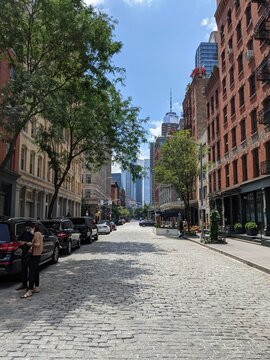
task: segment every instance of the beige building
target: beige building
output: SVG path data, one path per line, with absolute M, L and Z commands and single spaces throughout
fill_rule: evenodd
M 112 181 L 111 168 L 111 163 L 110 160 L 107 164 L 102 167 L 99 171 L 95 173 L 91 173 L 87 168 L 84 168 L 83 181 L 83 215 L 87 214 L 94 216 L 97 212 L 101 218 L 109 218 L 110 209 L 111 203 L 111 185 Z
M 30 121 L 20 135 L 19 168 L 18 172 L 20 176 L 17 181 L 16 192 L 16 216 L 27 217 L 35 217 L 47 218 L 48 208 L 54 191 L 52 171 L 49 166 L 49 160 L 47 154 L 40 151 L 34 140 L 36 129 L 39 123 L 45 124 L 43 119 Z M 57 202 L 54 208 L 53 217 L 65 216 L 68 212 L 72 215 L 81 215 L 82 169 L 82 161 L 80 159 L 73 162 L 71 169 L 59 193 Z M 64 134 L 67 143 L 59 145 L 59 151 L 63 150 L 68 142 L 66 134 Z

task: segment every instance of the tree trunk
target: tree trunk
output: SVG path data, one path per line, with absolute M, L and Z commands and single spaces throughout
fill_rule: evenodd
M 8 163 L 8 162 L 12 160 L 12 157 L 15 151 L 15 147 L 18 135 L 16 135 L 9 144 L 10 144 L 9 150 L 8 151 L 5 157 L 0 165 L 0 171 L 4 171 Z
M 52 214 L 55 203 L 57 201 L 58 195 L 60 188 L 60 186 L 57 186 L 55 189 L 55 190 L 49 205 L 47 217 L 50 219 L 52 218 Z

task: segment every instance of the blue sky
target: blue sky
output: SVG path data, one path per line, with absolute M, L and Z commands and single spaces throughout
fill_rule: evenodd
M 183 100 L 186 86 L 190 79 L 191 72 L 195 66 L 195 53 L 200 42 L 207 41 L 210 33 L 215 27 L 214 15 L 216 8 L 216 0 L 85 0 L 86 4 L 91 4 L 100 8 L 118 21 L 115 31 L 116 40 L 123 42 L 122 52 L 115 59 L 115 64 L 126 69 L 126 86 L 123 90 L 123 95 L 133 97 L 133 104 L 141 108 L 141 116 L 150 118 L 147 128 L 150 140 L 153 135 L 158 135 L 160 131 L 160 125 L 166 112 L 169 111 L 169 100 L 170 88 L 172 88 L 174 109 L 179 115 L 181 104 Z M 148 145 L 141 148 L 141 158 L 149 157 Z

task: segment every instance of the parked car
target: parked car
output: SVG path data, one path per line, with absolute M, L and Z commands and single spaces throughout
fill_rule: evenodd
M 60 246 L 60 250 L 66 254 L 69 255 L 74 248 L 80 248 L 81 244 L 80 232 L 78 230 L 74 229 L 74 226 L 71 220 L 67 218 L 60 218 L 58 219 L 51 219 L 41 220 L 42 224 L 50 231 L 57 236 Z
M 74 226 L 74 228 L 80 232 L 81 237 L 81 241 L 84 241 L 90 243 L 94 240 L 98 240 L 98 229 L 94 219 L 91 217 L 87 216 L 83 216 L 81 217 L 69 217 L 69 219 L 73 222 Z
M 26 222 L 31 222 L 35 225 L 38 225 L 41 232 L 43 236 L 44 245 L 43 251 L 41 258 L 40 264 L 44 264 L 46 262 L 57 263 L 59 258 L 59 251 L 60 245 L 58 239 L 55 235 L 50 233 L 42 224 L 41 222 L 35 219 L 27 218 L 11 218 L 4 221 L 0 221 L 0 275 L 17 274 L 21 272 L 21 259 L 22 249 L 19 247 L 18 238 L 25 230 L 25 226 Z
M 140 220 L 139 225 L 144 227 L 147 226 L 154 226 L 155 224 L 156 223 L 152 220 Z
M 124 223 L 122 219 L 117 219 L 116 221 L 115 219 L 115 223 L 118 227 L 118 225 L 123 225 Z
M 112 225 L 110 221 L 108 220 L 99 220 L 98 224 L 106 224 L 110 229 L 110 233 L 113 229 L 112 228 Z
M 105 223 L 99 223 L 101 222 L 97 223 L 98 231 L 99 234 L 109 234 L 111 231 L 109 226 Z

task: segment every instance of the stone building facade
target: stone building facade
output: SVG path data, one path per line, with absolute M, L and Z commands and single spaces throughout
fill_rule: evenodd
M 27 217 L 35 217 L 46 218 L 48 213 L 48 208 L 54 191 L 53 180 L 53 174 L 50 168 L 47 154 L 40 152 L 34 140 L 36 130 L 41 122 L 44 126 L 45 121 L 42 119 L 34 119 L 29 122 L 20 135 L 19 164 L 18 172 L 19 176 L 16 187 L 16 216 Z M 82 175 L 82 160 L 78 159 L 73 162 L 71 168 L 67 177 L 59 192 L 58 198 L 53 211 L 53 217 L 65 216 L 69 213 L 73 216 L 79 216 L 81 213 L 81 197 L 82 187 L 81 183 Z M 59 146 L 58 151 L 62 151 L 68 144 L 68 139 L 66 139 L 66 143 Z

